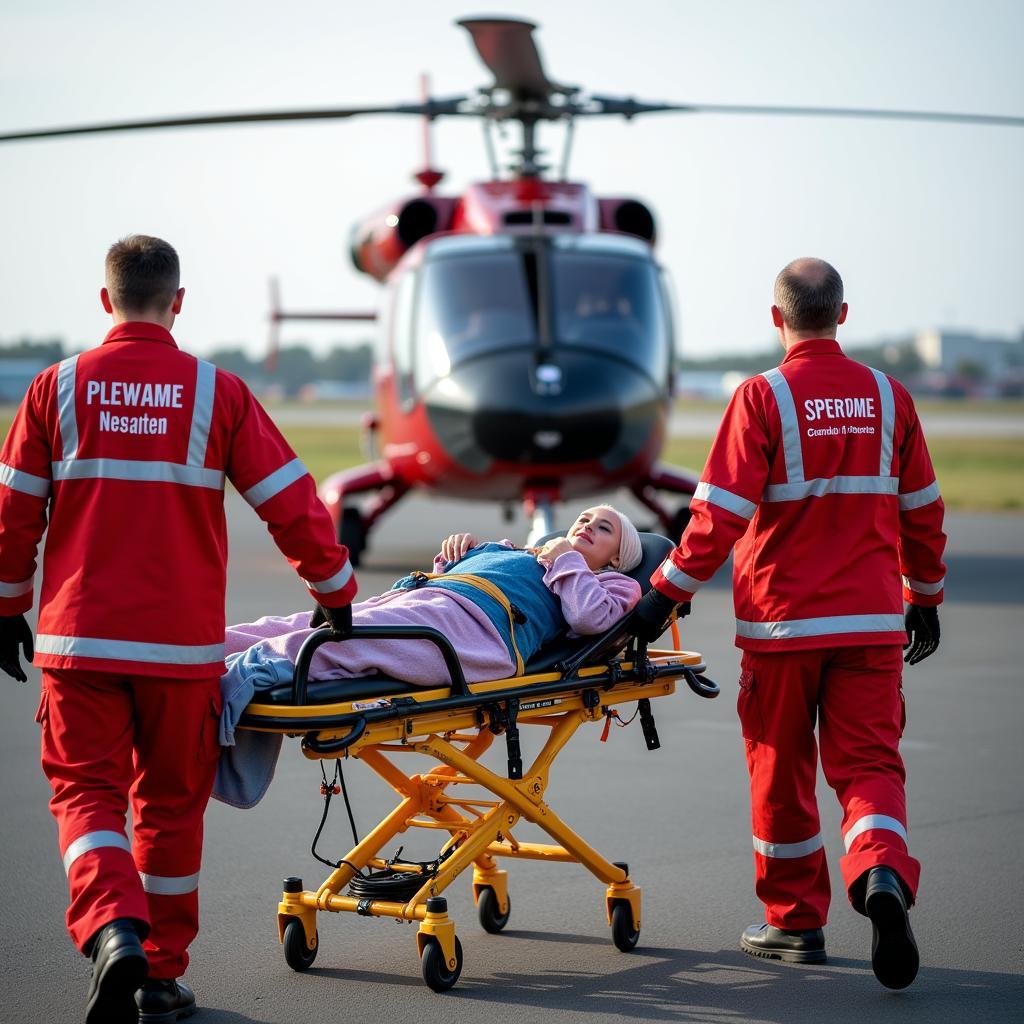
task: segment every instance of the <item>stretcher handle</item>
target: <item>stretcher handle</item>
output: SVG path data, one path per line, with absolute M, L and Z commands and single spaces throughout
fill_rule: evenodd
M 718 697 L 720 692 L 718 684 L 704 676 L 702 673 L 698 673 L 690 668 L 686 668 L 682 671 L 689 687 L 696 694 L 704 698 L 711 699 Z
M 319 754 L 334 754 L 342 752 L 362 737 L 367 727 L 367 721 L 365 717 L 360 717 L 355 723 L 350 731 L 345 736 L 331 740 L 318 740 L 311 734 L 306 736 L 303 741 L 303 747 Z
M 315 651 L 326 642 L 341 642 L 349 638 L 364 639 L 424 639 L 433 643 L 441 652 L 450 676 L 450 687 L 453 695 L 469 695 L 469 689 L 457 654 L 445 635 L 432 627 L 410 626 L 355 626 L 343 635 L 334 632 L 328 624 L 313 631 L 302 644 L 296 662 L 292 686 L 292 704 L 306 705 L 309 669 Z

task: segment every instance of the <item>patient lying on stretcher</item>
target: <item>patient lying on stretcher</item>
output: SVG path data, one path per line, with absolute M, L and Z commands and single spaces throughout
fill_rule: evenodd
M 468 683 L 521 674 L 523 664 L 549 640 L 568 631 L 581 635 L 598 634 L 616 622 L 640 600 L 640 585 L 616 570 L 628 571 L 641 562 L 641 542 L 633 524 L 614 508 L 601 505 L 582 512 L 565 537 L 553 539 L 539 549 L 517 549 L 509 541 L 480 543 L 468 532 L 446 537 L 434 561 L 433 574 L 415 573 L 397 581 L 387 593 L 353 605 L 353 625 L 426 625 L 443 631 L 458 653 Z M 449 678 L 441 653 L 427 640 L 350 639 L 320 647 L 311 663 L 310 679 L 323 680 L 382 674 L 420 685 L 441 685 Z M 299 648 L 311 632 L 308 611 L 284 617 L 264 617 L 253 623 L 228 627 L 226 641 L 229 685 L 251 681 L 256 690 L 290 680 Z
M 539 549 L 519 549 L 507 541 L 482 543 L 466 532 L 447 537 L 434 561 L 434 574 L 415 573 L 400 580 L 387 593 L 353 605 L 353 625 L 424 625 L 441 630 L 455 647 L 468 683 L 509 677 L 521 673 L 523 664 L 548 641 L 569 631 L 581 635 L 602 633 L 630 611 L 642 595 L 638 582 L 622 574 L 636 567 L 642 560 L 641 540 L 633 524 L 614 508 L 602 505 L 583 511 L 565 537 L 553 539 Z M 285 617 L 264 617 L 253 623 L 229 627 L 226 633 L 227 672 L 222 678 L 221 754 L 213 796 L 236 807 L 251 807 L 261 799 L 272 780 L 282 735 L 234 729 L 246 705 L 259 698 L 259 692 L 290 681 L 300 647 L 312 631 L 308 610 Z M 329 680 L 378 674 L 425 686 L 442 686 L 450 679 L 441 654 L 429 640 L 351 639 L 322 645 L 311 660 L 310 680 Z

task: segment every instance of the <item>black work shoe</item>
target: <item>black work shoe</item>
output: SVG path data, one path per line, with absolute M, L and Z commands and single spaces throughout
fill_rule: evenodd
M 876 977 L 884 987 L 897 990 L 908 987 L 916 977 L 919 965 L 919 952 L 910 926 L 907 903 L 899 876 L 889 868 L 880 866 L 871 869 L 867 876 L 864 901 L 865 911 L 872 923 L 872 967 Z
M 191 1016 L 197 1009 L 194 993 L 188 985 L 174 979 L 159 980 L 151 979 L 134 995 L 138 1006 L 140 1024 L 172 1024 L 179 1019 Z
M 789 931 L 780 929 L 766 923 L 751 926 L 745 930 L 741 938 L 741 949 L 751 955 L 769 959 L 778 959 L 790 963 L 818 964 L 827 962 L 822 928 L 798 931 Z
M 146 980 L 148 961 L 138 934 L 129 919 L 115 919 L 100 930 L 92 940 L 91 955 L 93 966 L 86 1002 L 86 1024 L 137 1024 L 138 1010 L 134 993 Z

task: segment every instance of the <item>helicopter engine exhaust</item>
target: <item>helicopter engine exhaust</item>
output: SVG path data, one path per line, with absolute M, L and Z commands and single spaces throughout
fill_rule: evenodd
M 638 200 L 625 198 L 599 198 L 599 218 L 601 230 L 618 232 L 628 234 L 654 244 L 656 237 L 656 223 L 652 211 L 644 204 Z
M 355 268 L 383 283 L 404 254 L 417 242 L 435 233 L 449 230 L 458 199 L 431 195 L 413 197 L 377 212 L 356 225 L 352 233 L 350 253 Z

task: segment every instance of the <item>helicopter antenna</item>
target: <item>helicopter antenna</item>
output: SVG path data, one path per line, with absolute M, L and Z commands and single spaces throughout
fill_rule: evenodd
M 575 121 L 570 115 L 567 119 L 565 136 L 563 146 L 562 159 L 559 172 L 561 181 L 566 181 L 568 178 L 568 169 L 571 152 L 574 139 Z
M 499 168 L 492 133 L 494 129 L 491 121 L 485 118 L 482 123 L 483 125 L 483 136 L 492 179 L 497 179 L 499 175 Z
M 429 194 L 444 177 L 444 172 L 433 167 L 432 152 L 432 135 L 431 126 L 432 118 L 425 112 L 421 118 L 422 130 L 423 158 L 423 168 L 414 174 L 414 178 L 423 186 L 425 192 Z M 421 104 L 425 109 L 429 109 L 430 103 L 430 84 L 429 75 L 423 71 L 420 76 L 420 92 Z

